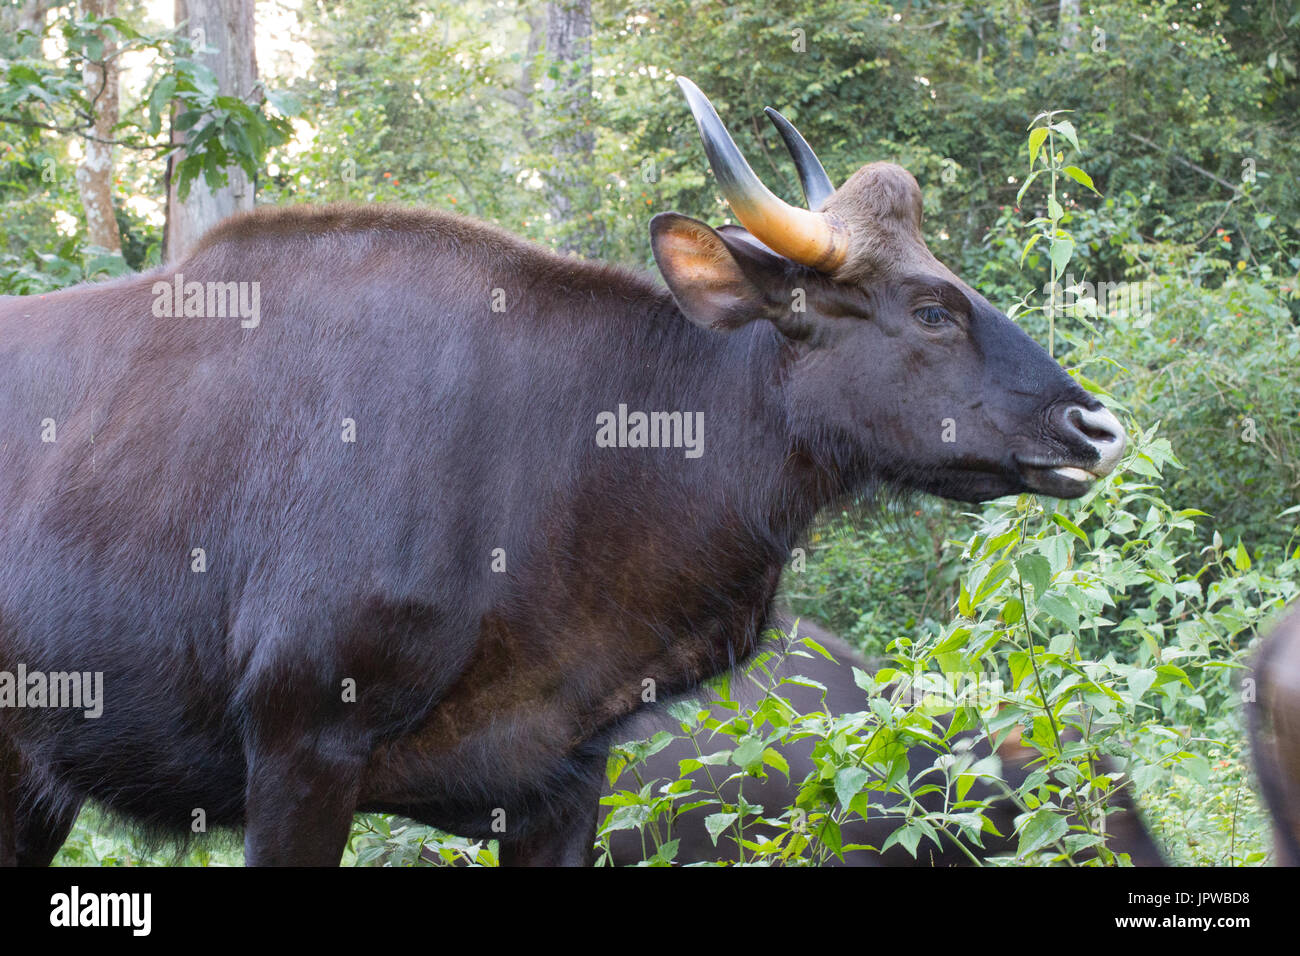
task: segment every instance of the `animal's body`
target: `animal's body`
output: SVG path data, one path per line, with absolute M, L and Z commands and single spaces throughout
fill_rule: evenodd
M 717 231 L 673 213 L 655 218 L 651 241 L 669 289 L 621 269 L 559 257 L 496 229 L 443 213 L 360 207 L 262 210 L 219 225 L 185 260 L 144 275 L 0 303 L 0 671 L 102 673 L 103 714 L 90 719 L 77 709 L 0 707 L 0 862 L 48 863 L 87 797 L 157 827 L 188 833 L 200 810 L 208 826 L 243 824 L 247 859 L 255 863 L 335 863 L 357 808 L 393 810 L 466 836 L 500 837 L 507 862 L 584 863 L 589 852 L 605 749 L 653 679 L 661 696 L 682 692 L 753 653 L 784 563 L 814 514 L 831 501 L 881 481 L 972 501 L 1028 489 L 1074 496 L 1115 465 L 1124 440 L 1117 422 L 1019 329 L 919 248 L 919 191 L 902 169 L 877 163 L 831 197 L 869 236 L 837 225 L 838 265 L 779 256 L 742 230 Z M 181 275 L 187 284 L 256 283 L 259 319 L 158 317 L 158 296 Z M 601 423 L 621 409 L 700 416 L 700 455 L 619 434 L 623 448 L 598 440 Z

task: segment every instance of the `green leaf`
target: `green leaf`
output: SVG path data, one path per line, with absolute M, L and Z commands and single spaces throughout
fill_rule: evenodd
M 844 806 L 848 807 L 852 799 L 862 788 L 869 779 L 868 771 L 859 767 L 845 767 L 837 771 L 834 778 L 834 787 L 838 801 Z
M 1054 618 L 1072 631 L 1077 631 L 1079 626 L 1079 612 L 1073 603 L 1065 597 L 1052 591 L 1040 597 L 1039 606 Z
M 1026 244 L 1022 252 L 1019 263 L 1020 267 L 1023 267 L 1024 261 L 1036 243 L 1043 237 L 1043 233 L 1035 233 Z
M 1037 810 L 1026 819 L 1019 830 L 1019 841 L 1017 849 L 1017 857 L 1023 857 L 1059 840 L 1068 832 L 1068 822 L 1063 815 L 1045 807 Z
M 1180 762 L 1179 769 L 1185 772 L 1203 786 L 1209 786 L 1210 769 L 1208 760 L 1203 756 L 1196 754 L 1186 754 Z
M 1025 677 L 1032 673 L 1032 660 L 1029 654 L 1021 651 L 1014 651 L 1009 656 L 1009 664 L 1011 672 L 1012 689 L 1018 689 Z
M 972 601 L 972 605 L 980 605 L 991 594 L 995 592 L 1010 575 L 1011 565 L 1006 560 L 999 560 L 992 565 L 982 581 L 977 587 Z
M 1074 248 L 1074 242 L 1069 239 L 1055 238 L 1051 240 L 1050 253 L 1050 258 L 1057 275 L 1063 274 L 1073 254 Z
M 920 821 L 909 821 L 909 822 L 895 830 L 881 847 L 881 853 L 885 852 L 897 843 L 907 849 L 910 855 L 915 859 L 919 842 L 924 833 Z
M 1028 148 L 1031 168 L 1037 155 L 1048 136 L 1048 129 L 1044 127 L 1040 127 L 1031 131 L 1028 140 Z
M 986 556 L 990 556 L 1018 539 L 1020 533 L 1018 529 L 1014 527 L 988 541 L 984 546 L 983 553 Z
M 267 100 L 275 110 L 284 116 L 295 116 L 302 108 L 301 102 L 297 96 L 289 91 L 277 90 L 267 90 L 265 94 Z
M 1077 166 L 1068 165 L 1063 168 L 1063 172 L 1072 179 L 1079 183 L 1098 195 L 1100 195 L 1099 191 L 1095 188 L 1093 181 L 1089 175 Z
M 738 819 L 738 813 L 715 813 L 708 815 L 705 819 L 705 826 L 715 846 L 720 835 Z
M 732 753 L 731 758 L 732 762 L 743 769 L 748 769 L 762 761 L 765 749 L 763 739 L 756 737 L 751 737 L 738 745 Z
M 969 628 L 958 627 L 933 650 L 935 655 L 949 654 L 965 646 L 971 632 Z
M 806 687 L 818 690 L 824 695 L 828 690 L 825 685 L 811 678 L 804 677 L 803 675 L 794 675 L 782 680 L 780 684 L 792 684 L 798 686 Z
M 1237 570 L 1243 573 L 1250 570 L 1252 563 L 1250 557 L 1241 540 L 1239 538 L 1233 557 L 1233 563 Z
M 1163 664 L 1156 668 L 1157 676 L 1157 687 L 1172 682 L 1178 682 L 1193 690 L 1193 685 L 1184 670 L 1176 665 Z
M 1078 537 L 1086 547 L 1089 545 L 1089 540 L 1086 534 L 1078 526 L 1065 516 L 1059 513 L 1053 513 L 1052 518 L 1054 523 Z
M 785 777 L 789 778 L 789 766 L 787 761 L 781 753 L 772 748 L 768 748 L 764 750 L 762 757 L 763 763 L 781 772 Z
M 678 851 L 680 840 L 676 839 L 664 842 L 653 858 L 655 862 L 671 862 L 675 857 Z
M 1009 599 L 1003 607 L 1001 614 L 1002 620 L 1009 625 L 1013 625 L 1019 622 L 1023 618 L 1024 612 L 1024 605 L 1018 597 L 1014 597 Z
M 611 751 L 607 758 L 606 775 L 607 782 L 611 787 L 617 782 L 623 770 L 627 765 L 628 762 L 625 756 L 615 751 Z
M 1020 575 L 1021 580 L 1033 587 L 1036 597 L 1040 597 L 1049 588 L 1051 580 L 1051 565 L 1047 558 L 1040 554 L 1026 554 L 1016 560 L 1016 568 Z
M 149 96 L 148 102 L 149 124 L 148 129 L 151 136 L 159 134 L 162 120 L 175 93 L 177 84 L 175 76 L 167 74 L 154 87 Z
M 1022 200 L 1024 195 L 1030 186 L 1043 170 L 1039 169 L 1031 173 L 1025 180 L 1017 194 L 1016 201 L 1018 203 Z
M 702 715 L 708 711 L 702 711 L 699 701 L 692 699 L 671 702 L 667 708 L 669 715 L 681 723 L 691 726 L 696 725 L 702 719 Z
M 832 654 L 816 641 L 810 637 L 800 637 L 802 643 L 820 654 L 832 663 L 837 663 L 836 659 L 832 655 Z
M 1137 793 L 1141 793 L 1160 780 L 1165 774 L 1164 768 L 1158 764 L 1141 764 L 1133 768 L 1130 778 Z
M 1155 670 L 1139 668 L 1130 672 L 1128 676 L 1128 685 L 1133 695 L 1134 703 L 1138 702 L 1156 681 L 1157 675 Z
M 203 64 L 193 61 L 184 61 L 190 69 L 190 78 L 196 90 L 208 98 L 216 97 L 218 91 L 218 80 L 214 72 Z
M 1076 132 L 1074 126 L 1068 120 L 1061 120 L 1050 125 L 1052 129 L 1062 134 L 1069 141 L 1076 151 L 1080 150 Z
M 817 833 L 818 838 L 838 856 L 842 856 L 843 840 L 840 826 L 828 815 L 819 826 Z

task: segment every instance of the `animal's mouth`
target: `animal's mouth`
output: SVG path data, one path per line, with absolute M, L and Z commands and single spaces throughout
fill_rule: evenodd
M 1088 462 L 1082 465 L 1077 457 L 1081 452 L 1067 452 L 1068 458 L 1057 456 L 1016 458 L 1015 463 L 1021 479 L 1031 490 L 1054 497 L 1071 498 L 1082 496 L 1098 480 L 1110 474 L 1117 466 L 1127 445 L 1125 431 L 1114 415 L 1103 407 L 1091 409 L 1076 404 L 1063 407 L 1049 418 L 1059 433 L 1059 441 L 1067 448 L 1090 448 L 1092 455 L 1082 452 Z
M 1093 484 L 1103 476 L 1087 468 L 1076 465 L 1019 461 L 1017 465 L 1021 478 L 1031 490 L 1055 497 L 1072 498 L 1084 494 Z
M 1085 482 L 1091 482 L 1097 480 L 1102 477 L 1089 470 L 1073 466 L 1063 466 L 1051 467 L 1048 471 L 1052 474 L 1063 478 Z

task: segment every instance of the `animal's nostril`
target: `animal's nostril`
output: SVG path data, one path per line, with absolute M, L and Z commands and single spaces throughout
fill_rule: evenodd
M 1090 410 L 1080 406 L 1070 406 L 1064 416 L 1067 430 L 1075 432 L 1096 450 L 1099 461 L 1091 468 L 1096 475 L 1102 476 L 1112 471 L 1122 455 L 1126 445 L 1126 437 L 1122 425 L 1111 412 L 1104 408 Z
M 1119 424 L 1108 412 L 1105 419 L 1099 419 L 1096 414 L 1076 406 L 1071 408 L 1066 418 L 1070 424 L 1090 441 L 1094 443 L 1105 443 L 1114 441 L 1122 437 L 1122 432 L 1116 428 Z

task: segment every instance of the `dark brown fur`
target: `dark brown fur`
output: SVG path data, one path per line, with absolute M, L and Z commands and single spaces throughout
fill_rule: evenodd
M 390 809 L 471 837 L 498 837 L 512 862 L 580 862 L 588 852 L 603 755 L 617 727 L 641 706 L 642 681 L 653 678 L 661 696 L 685 691 L 752 653 L 785 560 L 815 512 L 837 497 L 883 480 L 972 501 L 1028 488 L 1020 455 L 1086 465 L 1099 454 L 1060 413 L 1091 400 L 1030 340 L 980 298 L 962 299 L 962 325 L 941 338 L 911 331 L 914 285 L 850 290 L 789 262 L 764 259 L 754 276 L 788 303 L 790 282 L 807 288 L 818 335 L 789 338 L 776 323 L 756 320 L 723 334 L 688 321 L 672 296 L 643 276 L 557 256 L 484 224 L 436 212 L 377 207 L 262 210 L 222 223 L 184 261 L 135 277 L 0 303 L 0 669 L 103 672 L 106 708 L 97 721 L 70 710 L 0 709 L 0 772 L 0 844 L 0 862 L 48 863 L 86 798 L 166 833 L 187 834 L 199 809 L 210 826 L 243 825 L 250 863 L 336 863 L 357 808 Z M 706 454 L 688 460 L 681 449 L 596 448 L 596 413 L 629 409 L 701 411 L 708 425 Z M 188 282 L 259 282 L 261 325 L 245 330 L 235 318 L 155 318 L 153 284 L 180 272 Z M 958 444 L 939 443 L 941 414 L 963 418 Z M 850 293 L 874 321 L 836 315 Z M 206 572 L 190 570 L 193 548 L 207 552 Z M 357 442 L 341 441 L 343 419 L 356 421 Z M 57 442 L 39 440 L 45 419 L 57 423 Z M 507 555 L 504 574 L 490 568 L 496 548 Z
M 1254 668 L 1256 699 L 1246 703 L 1250 724 L 1253 754 L 1260 789 L 1272 817 L 1276 863 L 1285 866 L 1300 866 L 1300 606 L 1294 606 L 1260 647 Z

